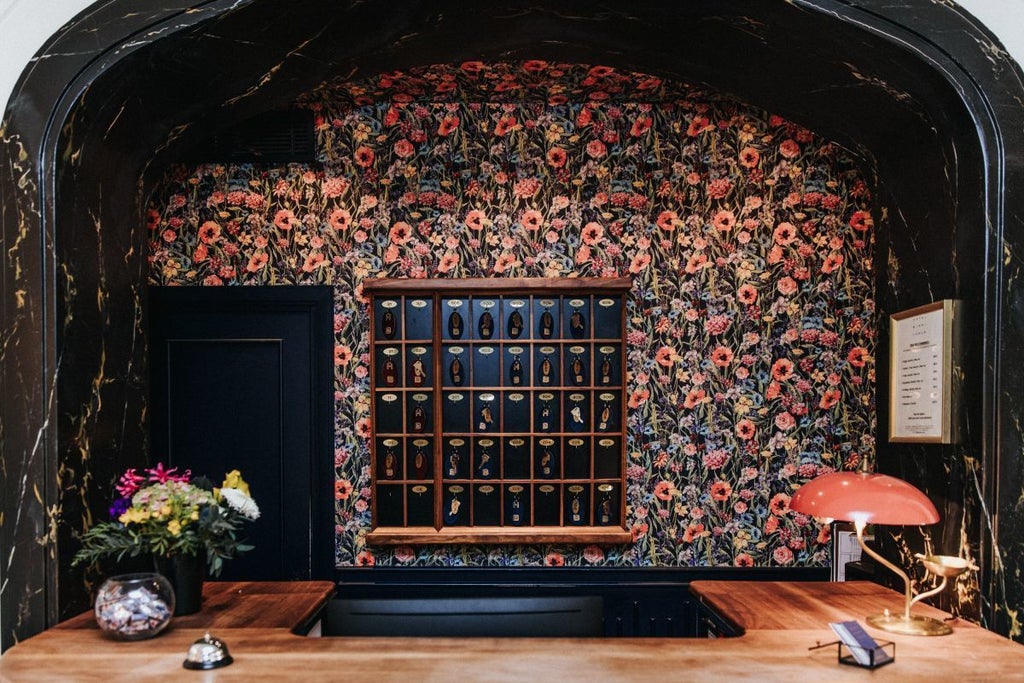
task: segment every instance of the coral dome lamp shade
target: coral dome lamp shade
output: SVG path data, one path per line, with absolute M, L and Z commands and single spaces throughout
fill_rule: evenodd
M 928 617 L 910 615 L 914 601 L 910 579 L 904 571 L 866 545 L 863 536 L 866 524 L 897 525 L 927 525 L 939 522 L 939 515 L 934 505 L 923 492 L 905 481 L 891 476 L 876 473 L 843 471 L 826 474 L 808 482 L 795 492 L 790 502 L 790 508 L 796 512 L 830 520 L 852 522 L 855 526 L 858 542 L 865 553 L 901 577 L 905 586 L 905 605 L 902 615 L 893 615 L 888 611 L 867 617 L 868 624 L 884 630 L 909 635 L 946 635 L 953 631 L 944 622 Z

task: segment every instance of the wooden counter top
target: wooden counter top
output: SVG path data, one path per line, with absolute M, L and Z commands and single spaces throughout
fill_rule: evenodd
M 152 640 L 126 643 L 108 640 L 87 623 L 91 617 L 80 617 L 22 642 L 0 657 L 0 680 L 9 681 L 320 681 L 335 680 L 378 681 L 573 681 L 702 680 L 779 681 L 995 681 L 1024 680 L 1024 647 L 971 624 L 955 621 L 951 636 L 926 638 L 885 634 L 868 627 L 871 635 L 896 642 L 896 662 L 874 671 L 837 664 L 835 649 L 807 650 L 817 642 L 834 641 L 828 620 L 862 619 L 870 611 L 898 607 L 903 596 L 870 583 L 799 583 L 700 581 L 692 583 L 691 592 L 745 632 L 742 637 L 717 639 L 355 638 L 312 638 L 295 635 L 281 624 L 284 614 L 306 614 L 317 584 L 213 584 L 217 599 L 204 603 L 204 613 L 176 620 L 171 630 Z M 212 672 L 185 671 L 181 666 L 186 649 L 208 627 L 228 645 L 236 663 Z M 940 611 L 917 605 L 914 612 L 943 616 Z M 254 621 L 238 626 L 237 615 L 249 613 Z

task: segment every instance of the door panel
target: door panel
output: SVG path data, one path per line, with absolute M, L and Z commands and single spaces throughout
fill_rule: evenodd
M 327 577 L 333 563 L 332 504 L 333 492 L 331 395 L 333 346 L 331 292 L 328 287 L 243 287 L 235 288 L 150 288 L 151 370 L 151 459 L 189 469 L 219 485 L 226 471 L 240 469 L 261 509 L 261 519 L 246 525 L 243 532 L 256 548 L 241 558 L 226 563 L 221 579 L 278 580 Z

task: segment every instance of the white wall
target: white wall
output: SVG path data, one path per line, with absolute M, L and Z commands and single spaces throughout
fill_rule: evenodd
M 0 0 L 0 106 L 0 117 L 5 109 L 14 87 L 22 72 L 49 37 L 83 9 L 91 5 L 96 0 Z

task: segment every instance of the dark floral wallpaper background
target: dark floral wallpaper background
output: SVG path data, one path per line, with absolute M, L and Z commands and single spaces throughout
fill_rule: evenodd
M 869 187 L 849 154 L 801 127 L 723 96 L 608 67 L 529 61 L 512 64 L 465 63 L 389 73 L 362 81 L 329 83 L 301 99 L 316 115 L 320 164 L 265 168 L 247 165 L 206 165 L 178 169 L 167 177 L 153 199 L 148 222 L 152 284 L 224 286 L 327 283 L 335 286 L 335 437 L 337 564 L 346 565 L 820 566 L 829 564 L 828 530 L 787 508 L 791 493 L 809 478 L 834 469 L 852 467 L 874 451 L 874 228 Z M 634 279 L 628 317 L 627 524 L 634 540 L 626 546 L 368 547 L 363 539 L 370 526 L 368 314 L 360 283 L 373 277 L 557 277 L 623 275 Z

